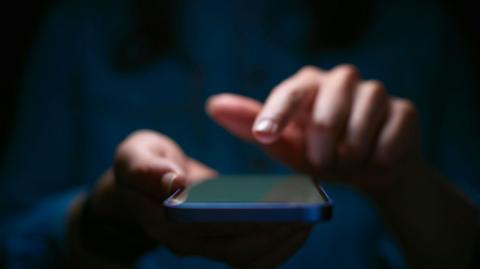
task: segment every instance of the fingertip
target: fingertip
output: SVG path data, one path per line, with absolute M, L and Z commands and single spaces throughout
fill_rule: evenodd
M 165 192 L 168 196 L 174 192 L 179 189 L 185 188 L 186 182 L 185 178 L 174 172 L 166 172 L 162 177 L 162 181 Z
M 184 189 L 186 187 L 187 183 L 187 181 L 185 177 L 181 176 L 177 176 L 173 182 L 172 185 L 172 192 L 173 192 L 179 189 Z
M 213 118 L 218 115 L 222 113 L 222 111 L 229 107 L 230 106 L 235 103 L 235 96 L 231 94 L 227 93 L 221 93 L 210 96 L 205 102 L 205 110 L 206 114 Z
M 254 136 L 256 140 L 262 144 L 270 144 L 274 143 L 277 139 L 277 137 L 273 135 L 269 134 L 265 134 L 257 133 L 254 132 Z
M 205 105 L 204 109 L 206 114 L 211 117 L 212 116 L 214 112 L 214 108 L 212 104 L 213 100 L 215 96 L 211 96 L 205 101 Z
M 205 102 L 205 106 L 204 108 L 207 115 L 212 116 L 214 113 L 214 102 L 216 99 L 218 95 L 213 95 L 209 97 L 208 97 L 206 101 Z

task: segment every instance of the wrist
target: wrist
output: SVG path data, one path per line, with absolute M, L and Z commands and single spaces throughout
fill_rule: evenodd
M 67 259 L 67 267 L 72 268 L 107 268 L 105 269 L 113 268 L 117 269 L 122 268 L 131 268 L 131 266 L 121 264 L 117 262 L 113 262 L 91 251 L 84 246 L 83 241 L 83 235 L 80 234 L 79 227 L 80 217 L 85 197 L 80 195 L 71 206 L 68 220 L 67 239 L 68 254 Z
M 130 223 L 115 223 L 94 213 L 91 195 L 86 197 L 81 197 L 77 200 L 72 208 L 69 223 L 69 235 L 70 247 L 75 264 L 80 260 L 82 264 L 98 264 L 99 260 L 103 264 L 115 265 L 115 269 L 121 266 L 131 267 L 136 260 L 146 252 L 156 246 L 156 242 L 146 236 L 142 229 L 137 225 Z M 88 261 L 85 263 L 85 256 Z
M 79 220 L 79 232 L 82 237 L 82 242 L 85 247 L 90 250 L 112 260 L 124 263 L 130 263 L 135 261 L 147 251 L 155 247 L 156 242 L 148 237 L 137 223 L 115 222 L 102 217 L 95 212 L 92 196 L 88 196 L 84 201 Z
M 381 191 L 367 193 L 368 197 L 372 200 L 384 222 L 386 226 L 393 234 L 403 251 L 412 268 L 452 268 L 466 268 L 471 261 L 472 252 L 476 230 L 476 208 L 462 196 L 448 180 L 439 174 L 424 161 L 419 161 L 404 169 L 400 177 L 389 186 Z
M 433 170 L 420 154 L 418 154 L 410 159 L 404 161 L 394 169 L 390 169 L 384 172 L 380 172 L 381 176 L 378 176 L 374 183 L 366 185 L 360 188 L 360 191 L 376 204 L 381 206 L 396 200 L 400 197 L 408 197 L 410 193 L 423 189 L 431 179 L 434 172 Z

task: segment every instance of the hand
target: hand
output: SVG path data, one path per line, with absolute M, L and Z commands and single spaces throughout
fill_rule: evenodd
M 313 67 L 305 67 L 275 87 L 264 104 L 249 98 L 230 94 L 223 94 L 211 97 L 207 105 L 207 111 L 220 125 L 241 138 L 259 144 L 272 156 L 298 171 L 310 174 L 317 178 L 346 182 L 359 187 L 364 190 L 382 190 L 391 185 L 396 179 L 404 177 L 410 170 L 415 169 L 420 165 L 419 135 L 416 110 L 410 101 L 389 96 L 381 83 L 373 80 L 366 81 L 362 80 L 356 68 L 350 65 L 341 65 L 328 71 Z
M 350 65 L 342 65 L 328 71 L 312 67 L 305 67 L 273 89 L 265 104 L 246 97 L 229 94 L 223 94 L 211 97 L 207 104 L 207 112 L 222 126 L 239 137 L 260 145 L 270 155 L 297 170 L 325 180 L 341 181 L 357 187 L 369 196 L 376 206 L 386 225 L 393 233 L 412 268 L 470 268 L 474 258 L 475 240 L 478 234 L 478 209 L 422 159 L 420 151 L 417 113 L 413 104 L 407 100 L 389 96 L 380 82 L 362 80 L 356 68 Z
M 135 240 L 153 241 L 166 247 L 179 256 L 201 256 L 225 262 L 238 267 L 255 267 L 262 268 L 276 266 L 294 253 L 301 246 L 308 236 L 311 226 L 299 224 L 268 224 L 238 223 L 234 224 L 184 223 L 175 223 L 166 221 L 162 207 L 162 201 L 175 190 L 201 181 L 216 175 L 215 171 L 185 155 L 175 142 L 160 134 L 150 131 L 138 131 L 131 135 L 118 147 L 113 168 L 103 176 L 92 193 L 90 200 L 91 210 L 95 220 L 103 224 L 107 223 L 114 231 L 121 231 L 115 235 L 127 234 L 121 232 L 124 227 L 134 227 L 141 232 L 141 236 Z M 127 246 L 126 252 L 132 247 Z M 92 238 L 94 245 L 96 238 Z

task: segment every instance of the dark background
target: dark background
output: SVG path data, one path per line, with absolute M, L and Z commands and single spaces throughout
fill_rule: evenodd
M 7 145 L 9 136 L 14 123 L 17 96 L 19 91 L 25 64 L 28 60 L 29 52 L 36 38 L 37 31 L 49 9 L 56 2 L 61 0 L 25 0 L 21 1 L 2 1 L 1 23 L 2 27 L 1 36 L 3 57 L 1 57 L 2 70 L 3 74 L 2 79 L 3 86 L 0 91 L 0 160 Z M 480 78 L 480 13 L 475 7 L 475 2 L 467 0 L 442 0 L 450 12 L 456 19 L 457 25 L 464 36 L 475 53 L 474 57 L 477 64 L 477 78 Z M 0 268 L 3 268 L 2 263 L 2 253 L 0 253 Z M 475 90 L 479 93 L 480 89 Z
M 16 97 L 19 91 L 20 83 L 22 77 L 24 66 L 27 60 L 29 51 L 33 44 L 37 28 L 38 28 L 47 12 L 49 7 L 57 1 L 54 0 L 26 0 L 22 1 L 3 1 L 1 10 L 2 26 L 1 37 L 3 48 L 2 67 L 1 69 L 3 74 L 2 81 L 3 86 L 0 91 L 0 154 L 2 154 L 7 142 L 7 138 L 12 127 L 14 117 Z
M 4 57 L 2 57 L 3 73 L 3 86 L 1 90 L 0 101 L 0 157 L 6 146 L 9 134 L 11 130 L 15 114 L 16 98 L 19 91 L 20 85 L 25 63 L 27 62 L 29 52 L 35 39 L 38 28 L 48 11 L 49 7 L 59 0 L 47 0 L 39 1 L 29 0 L 23 1 L 4 1 L 2 9 L 2 35 L 3 51 Z M 480 63 L 480 17 L 473 1 L 465 0 L 442 0 L 456 20 L 462 32 L 476 52 L 477 56 L 476 62 Z M 477 63 L 478 76 L 480 79 L 480 64 Z

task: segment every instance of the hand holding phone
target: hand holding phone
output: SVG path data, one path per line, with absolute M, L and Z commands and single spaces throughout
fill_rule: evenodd
M 169 221 L 165 219 L 165 208 L 162 204 L 166 195 L 170 195 L 169 189 L 179 188 L 179 183 L 198 184 L 205 178 L 211 178 L 215 174 L 213 170 L 185 155 L 174 141 L 163 135 L 150 131 L 139 131 L 128 137 L 117 149 L 115 159 L 115 166 L 102 176 L 92 192 L 89 201 L 90 218 L 86 223 L 82 209 L 84 202 L 76 204 L 69 219 L 70 231 L 79 231 L 79 223 L 89 224 L 90 231 L 100 231 L 90 235 L 83 233 L 70 237 L 77 262 L 82 265 L 85 261 L 84 248 L 103 260 L 107 258 L 118 262 L 132 262 L 149 249 L 159 245 L 179 256 L 198 256 L 226 263 L 233 267 L 274 268 L 294 254 L 303 244 L 309 235 L 312 225 L 301 223 L 256 223 L 244 222 L 240 223 L 230 222 L 226 223 L 216 222 L 205 223 Z M 168 180 L 168 173 L 177 172 L 178 180 Z
M 299 175 L 284 176 L 266 175 L 238 175 L 236 176 L 223 176 L 210 179 L 176 192 L 164 202 L 166 210 L 167 219 L 186 222 L 320 222 L 330 219 L 332 212 L 332 201 L 319 185 L 307 176 Z

